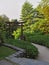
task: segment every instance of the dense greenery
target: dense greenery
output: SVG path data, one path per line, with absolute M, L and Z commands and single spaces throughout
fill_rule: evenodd
M 26 35 L 26 40 L 30 42 L 32 42 L 38 44 L 45 46 L 49 48 L 49 34 L 43 35 L 43 33 L 42 32 L 36 33 L 38 32 L 34 33 L 31 34 L 29 33 L 24 34 Z
M 31 32 L 36 32 L 36 30 L 38 34 L 38 30 L 40 33 L 40 31 L 45 34 L 48 34 L 49 32 L 49 21 L 44 21 L 46 20 L 42 19 L 40 20 L 34 24 L 32 25 L 31 26 Z
M 26 41 L 14 39 L 8 39 L 6 43 L 8 43 L 9 45 L 9 43 L 16 46 L 20 48 L 25 49 L 26 54 L 24 55 L 27 57 L 32 58 L 36 58 L 38 55 L 38 49 L 30 43 Z
M 25 21 L 24 26 L 23 33 L 24 31 L 23 35 L 24 34 L 26 38 L 26 41 L 20 40 L 16 40 L 19 39 L 20 35 L 21 35 L 20 31 L 20 27 L 19 26 L 16 30 L 16 26 L 14 26 L 15 30 L 14 32 L 13 30 L 13 34 L 10 34 L 14 36 L 14 39 L 6 39 L 5 35 L 7 35 L 5 34 L 10 32 L 5 31 L 5 22 L 9 21 L 9 18 L 6 16 L 5 15 L 1 16 L 0 17 L 0 38 L 1 38 L 9 44 L 9 43 L 18 47 L 25 49 L 26 53 L 26 55 L 25 53 L 26 57 L 34 58 L 38 56 L 38 50 L 35 46 L 31 45 L 30 41 L 31 42 L 33 42 L 38 44 L 43 45 L 49 48 L 49 0 L 41 0 L 41 1 L 37 7 L 35 8 L 32 7 L 32 3 L 31 5 L 27 0 L 22 7 L 21 14 L 21 19 L 24 23 Z M 13 22 L 17 20 L 11 20 Z M 13 25 L 11 28 L 12 31 L 13 27 Z M 8 34 L 7 37 L 9 36 Z M 0 48 L 2 49 L 1 46 Z
M 14 38 L 15 39 L 19 39 L 21 31 L 19 28 L 15 31 L 14 30 L 12 34 Z
M 28 20 L 28 25 L 31 21 L 32 23 L 33 18 L 32 20 L 33 13 L 33 9 L 31 4 L 27 1 L 26 1 L 22 7 L 22 12 L 20 13 L 22 13 L 21 17 L 22 21 L 27 22 Z
M 45 17 L 46 20 L 49 20 L 49 0 L 41 0 L 41 1 L 38 6 L 37 8 L 39 12 L 43 13 Z
M 31 5 L 27 0 L 26 3 L 25 1 L 22 7 L 21 14 L 21 19 L 24 23 L 25 21 L 24 28 L 25 31 L 29 30 L 29 32 L 31 28 L 29 27 L 40 19 L 38 18 L 42 18 L 44 16 L 40 14 L 42 13 L 38 13 L 40 12 L 36 9 L 33 9 L 32 3 Z
M 5 15 L 1 15 L 0 18 L 0 40 L 2 38 L 4 42 L 5 34 L 6 34 L 5 27 L 5 22 L 8 22 L 9 20 L 9 18 Z
M 12 49 L 2 46 L 0 48 L 0 59 L 2 59 L 10 55 L 11 54 L 15 53 L 16 51 Z
M 24 22 L 27 22 L 25 24 L 27 23 L 28 27 L 26 27 L 26 25 L 23 27 L 27 29 L 24 29 L 24 34 L 26 36 L 26 40 L 33 42 L 49 47 L 49 41 L 48 40 L 49 39 L 49 20 L 48 20 L 49 18 L 48 17 L 49 17 L 48 11 L 49 11 L 49 5 L 48 5 L 48 2 L 47 2 L 48 0 L 47 1 L 43 0 L 41 2 L 38 7 L 35 9 L 33 9 L 31 4 L 29 4 L 29 2 L 25 2 L 24 5 L 22 6 L 22 16 L 21 17 L 22 17 L 22 19 Z M 42 15 L 44 18 L 39 18 L 37 22 L 35 22 L 30 25 L 29 26 L 30 22 L 32 22 L 33 21 L 33 19 L 37 19 L 33 17 L 33 13 L 35 15 L 34 13 L 35 13 L 35 10 L 37 10 L 36 12 L 37 14 L 44 14 Z M 20 35 L 20 33 L 19 32 L 17 34 L 15 34 L 16 37 L 19 38 L 18 34 Z M 28 19 L 26 19 L 27 16 L 30 16 Z M 31 7 L 31 9 L 29 10 L 29 7 Z M 32 12 L 30 13 L 30 10 L 31 10 Z M 39 17 L 36 15 L 37 18 Z M 39 11 L 38 13 L 37 11 Z M 32 14 L 32 16 L 30 16 Z M 26 21 L 24 21 L 25 19 Z M 44 3 L 42 4 L 42 3 Z M 43 4 L 45 4 L 43 5 Z M 43 7 L 43 9 L 42 8 Z M 30 18 L 30 17 L 32 17 Z M 31 18 L 33 18 L 31 19 Z M 41 4 L 42 4 L 42 5 Z M 45 6 L 44 5 L 45 5 Z M 28 10 L 29 10 L 29 11 Z M 34 11 L 34 12 L 33 12 Z M 29 12 L 29 13 L 28 13 Z M 28 13 L 28 14 L 27 13 Z M 30 13 L 30 14 L 29 13 Z M 40 15 L 41 16 L 41 15 Z M 29 21 L 29 22 L 28 22 Z M 19 31 L 19 30 L 18 30 Z M 16 35 L 17 35 L 17 36 Z
M 23 25 L 25 25 L 24 28 L 26 30 L 30 28 L 29 26 L 32 24 L 33 20 L 33 9 L 32 4 L 31 4 L 27 1 L 25 2 L 24 3 L 22 7 L 21 14 L 21 20 L 26 23 Z

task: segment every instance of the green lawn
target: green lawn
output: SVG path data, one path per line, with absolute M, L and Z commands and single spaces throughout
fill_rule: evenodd
M 16 51 L 7 47 L 1 46 L 0 49 L 0 59 L 6 58 L 5 57 L 10 55 L 11 54 L 15 53 Z

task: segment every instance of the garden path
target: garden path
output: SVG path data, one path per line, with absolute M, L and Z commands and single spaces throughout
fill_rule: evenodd
M 18 52 L 16 52 L 15 54 L 13 54 L 7 57 L 6 57 L 6 59 L 11 61 L 15 63 L 18 63 L 19 65 L 49 65 L 49 59 L 46 60 L 42 60 L 42 53 L 40 53 L 40 50 L 42 51 L 45 51 L 45 48 L 48 49 L 48 48 L 38 45 L 31 43 L 37 47 L 40 47 L 38 48 L 39 49 L 39 57 L 35 60 L 34 59 L 27 59 L 27 58 L 23 58 L 23 57 L 17 57 L 17 54 Z M 42 47 L 42 49 L 40 49 Z M 47 57 L 45 58 L 46 59 Z M 44 49 L 42 50 L 42 49 Z M 47 51 L 47 52 L 49 52 Z M 45 53 L 45 52 L 44 52 Z M 20 53 L 21 54 L 21 53 Z M 41 59 L 40 59 L 41 58 Z
M 16 64 L 15 65 L 19 64 L 19 65 L 49 65 L 49 49 L 43 46 L 41 46 L 33 43 L 31 44 L 35 45 L 38 49 L 39 50 L 39 55 L 38 58 L 35 61 L 34 59 L 21 58 L 21 57 L 18 57 L 14 55 L 17 55 L 18 52 L 16 52 L 15 54 L 13 54 L 5 58 L 7 60 L 2 60 L 0 61 L 0 65 L 13 65 L 13 64 L 11 64 L 11 62 Z M 10 63 L 9 63 L 10 60 Z M 21 53 L 19 52 L 21 54 Z M 7 61 L 8 60 L 8 61 Z
M 6 59 L 17 64 L 22 65 L 49 65 L 49 63 L 48 62 L 40 61 L 32 59 L 23 58 L 19 57 L 18 58 L 13 56 L 8 56 L 10 57 L 6 57 Z
M 3 59 L 4 60 L 0 60 L 0 65 L 19 65 L 17 64 L 16 64 L 7 60 Z
M 36 44 L 32 43 L 32 44 L 38 48 L 39 54 L 37 60 L 44 61 L 45 61 L 49 62 L 49 48 Z

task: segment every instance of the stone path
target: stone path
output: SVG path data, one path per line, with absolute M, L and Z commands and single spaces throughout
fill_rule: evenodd
M 19 65 L 6 60 L 1 60 L 0 63 L 0 65 Z
M 31 43 L 34 45 L 39 49 L 39 58 L 38 56 L 37 60 L 30 59 L 24 58 L 19 58 L 24 55 L 23 54 L 21 51 L 16 52 L 16 53 L 11 55 L 8 57 L 6 57 L 6 59 L 11 61 L 15 63 L 18 63 L 20 65 L 49 65 L 49 58 L 48 60 L 49 56 L 49 51 L 48 53 L 49 49 L 43 46 L 42 46 L 35 44 Z M 45 56 L 46 54 L 46 58 Z M 45 53 L 45 51 L 46 51 L 46 52 Z
M 15 65 L 16 64 L 17 65 L 19 64 L 19 65 L 49 65 L 49 52 L 48 51 L 49 51 L 49 49 L 45 47 L 31 43 L 34 45 L 39 49 L 39 57 L 35 61 L 34 59 L 20 58 L 23 57 L 23 54 L 22 51 L 17 51 L 17 52 L 5 58 L 6 60 L 2 60 L 0 61 L 0 65 Z M 7 62 L 6 60 L 8 60 Z M 11 62 L 13 62 L 12 64 Z M 14 62 L 15 64 L 13 64 Z M 48 49 L 46 50 L 46 49 Z M 42 55 L 42 54 L 44 54 Z M 46 54 L 48 54 L 46 55 Z M 45 51 L 46 51 L 46 52 Z M 44 55 L 45 54 L 45 55 Z M 46 56 L 46 57 L 45 56 Z M 10 62 L 9 62 L 10 61 Z
M 34 45 L 38 48 L 39 54 L 37 60 L 44 61 L 45 61 L 49 62 L 49 48 L 36 44 L 32 43 Z
M 47 62 L 34 60 L 32 59 L 23 58 L 11 57 L 9 57 L 5 58 L 15 63 L 18 63 L 20 65 L 49 65 L 49 63 Z
M 18 63 L 20 65 L 49 65 L 49 63 L 44 61 L 35 60 L 33 59 L 21 58 L 21 52 L 19 51 L 17 52 L 16 53 L 11 55 L 8 57 L 6 57 L 6 59 L 11 61 L 15 63 Z M 17 56 L 18 53 L 18 58 Z

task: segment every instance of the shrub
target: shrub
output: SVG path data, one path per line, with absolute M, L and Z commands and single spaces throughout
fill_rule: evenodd
M 25 56 L 31 58 L 36 58 L 38 55 L 38 50 L 35 46 L 31 45 L 32 44 L 26 41 L 13 39 L 8 39 L 10 40 L 7 40 L 8 45 L 9 43 L 16 46 L 20 48 L 25 49 L 26 53 Z
M 14 39 L 18 39 L 20 37 L 20 33 L 21 33 L 20 29 L 17 29 L 15 32 L 14 30 L 12 35 L 14 36 Z
M 37 44 L 43 45 L 47 47 L 49 47 L 49 34 L 43 35 L 37 33 L 34 33 L 30 34 L 26 34 L 26 40 L 32 42 L 33 42 Z

